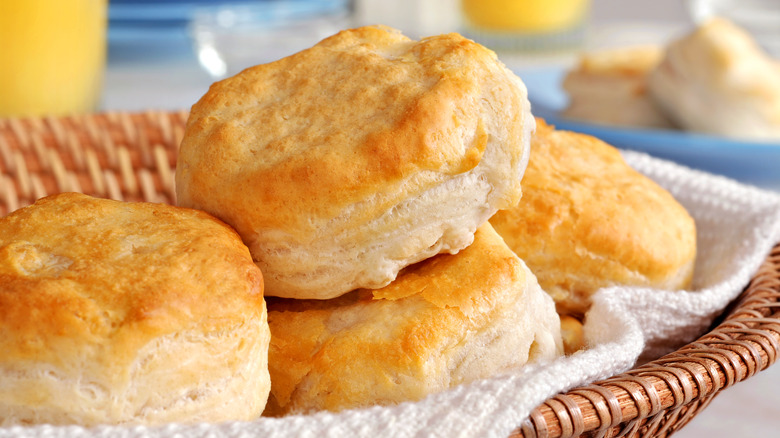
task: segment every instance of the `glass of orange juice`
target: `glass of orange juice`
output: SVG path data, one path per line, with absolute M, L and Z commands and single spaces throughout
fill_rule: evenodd
M 460 0 L 467 34 L 490 48 L 500 49 L 550 50 L 574 47 L 581 43 L 584 36 L 584 29 L 590 7 L 591 0 Z
M 0 0 L 0 116 L 28 116 L 59 115 L 95 111 L 99 100 L 105 66 L 106 46 L 106 18 L 107 0 Z

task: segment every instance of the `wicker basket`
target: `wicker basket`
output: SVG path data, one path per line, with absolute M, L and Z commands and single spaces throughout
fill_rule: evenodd
M 617 376 L 554 396 L 533 411 L 529 418 L 512 434 L 516 437 L 627 436 L 649 437 L 667 436 L 687 423 L 722 390 L 753 375 L 774 363 L 780 350 L 780 244 L 767 258 L 744 292 L 724 313 L 719 324 L 698 340 L 668 355 Z M 111 113 L 62 118 L 0 120 L 0 217 L 45 195 L 66 191 L 74 191 L 120 200 L 139 200 L 168 203 L 174 203 L 173 176 L 177 150 L 187 116 L 186 112 L 149 112 L 145 113 Z

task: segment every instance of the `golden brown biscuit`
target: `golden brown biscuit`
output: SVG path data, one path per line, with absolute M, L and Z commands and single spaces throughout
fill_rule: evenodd
M 560 323 L 552 301 L 539 287 L 534 277 L 525 265 L 506 245 L 489 225 L 485 224 L 477 231 L 473 244 L 455 255 L 439 255 L 406 268 L 394 282 L 379 290 L 359 290 L 332 300 L 300 300 L 269 298 L 269 323 L 272 335 L 269 357 L 272 387 L 266 414 L 277 415 L 325 410 L 335 411 L 378 404 L 386 405 L 408 400 L 418 400 L 429 394 L 532 362 L 548 360 L 562 354 Z
M 31 424 L 156 424 L 175 421 L 183 422 L 248 420 L 261 415 L 270 387 L 267 365 L 267 351 L 270 336 L 262 290 L 262 276 L 235 231 L 203 212 L 163 205 L 111 201 L 78 194 L 62 194 L 43 199 L 0 220 L 0 421 L 0 425 Z
M 689 286 L 692 277 L 696 252 L 696 231 L 694 222 L 685 209 L 665 190 L 627 165 L 618 150 L 595 138 L 582 134 L 557 130 L 538 119 L 536 132 L 532 140 L 532 155 L 523 181 L 524 198 L 516 207 L 498 212 L 489 222 L 534 273 L 543 289 L 552 295 L 560 312 L 566 314 L 583 314 L 590 305 L 590 296 L 600 288 L 615 285 L 647 286 L 664 289 L 680 289 Z
M 763 140 L 780 139 L 780 67 L 777 61 L 764 52 L 747 32 L 725 19 L 715 18 L 704 23 L 691 33 L 669 44 L 662 62 L 649 77 L 649 92 L 663 110 L 684 129 L 737 138 L 749 138 Z
M 244 240 L 265 277 L 266 295 L 328 299 L 358 288 L 376 288 L 388 284 L 403 267 L 442 252 L 454 253 L 472 243 L 474 230 L 498 209 L 517 203 L 521 195 L 520 180 L 527 163 L 529 138 L 534 123 L 524 84 L 487 49 L 454 33 L 414 41 L 386 27 L 366 27 L 340 32 L 309 49 L 272 63 L 249 68 L 236 76 L 216 83 L 192 109 L 183 139 L 176 174 L 178 204 L 208 211 L 233 226 Z
M 583 54 L 576 67 L 567 73 L 562 85 L 569 98 L 568 106 L 562 111 L 562 115 L 569 118 L 604 124 L 626 126 L 657 128 L 671 128 L 672 124 L 656 105 L 647 92 L 647 76 L 655 67 L 663 56 L 663 48 L 655 46 L 637 46 L 599 50 Z

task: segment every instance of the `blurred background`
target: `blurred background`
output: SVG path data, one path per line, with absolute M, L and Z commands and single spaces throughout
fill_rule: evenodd
M 212 81 L 251 65 L 270 61 L 295 52 L 344 27 L 380 23 L 398 28 L 411 37 L 417 37 L 453 31 L 462 32 L 476 39 L 488 39 L 490 35 L 470 28 L 462 10 L 466 7 L 486 11 L 481 17 L 490 25 L 490 17 L 506 17 L 507 5 L 524 1 L 399 0 L 392 2 L 373 0 L 321 0 L 317 1 L 241 0 L 110 0 L 108 14 L 108 65 L 105 93 L 101 102 L 104 109 L 145 109 L 151 107 L 165 109 L 188 107 L 201 95 Z M 485 44 L 496 50 L 508 52 L 506 62 L 516 69 L 528 68 L 535 65 L 566 64 L 578 48 L 663 40 L 677 29 L 684 29 L 691 21 L 685 2 L 678 0 L 659 0 L 651 2 L 637 0 L 537 0 L 513 13 L 529 22 L 540 21 L 544 35 L 545 20 L 568 19 L 573 33 L 559 32 L 545 41 L 545 37 L 514 42 L 514 47 L 503 44 Z M 143 76 L 171 91 L 164 97 L 147 87 L 136 87 L 135 81 Z M 556 17 L 571 9 L 575 10 L 573 17 Z M 604 33 L 605 25 L 609 25 L 609 33 Z

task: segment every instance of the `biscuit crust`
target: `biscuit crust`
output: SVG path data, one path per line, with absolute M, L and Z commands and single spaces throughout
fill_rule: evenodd
M 170 206 L 144 203 L 125 203 L 70 193 L 47 197 L 0 220 L 0 352 L 0 424 L 156 424 L 174 421 L 252 420 L 262 412 L 270 386 L 267 369 L 268 332 L 261 274 L 237 234 L 220 221 L 202 212 Z

